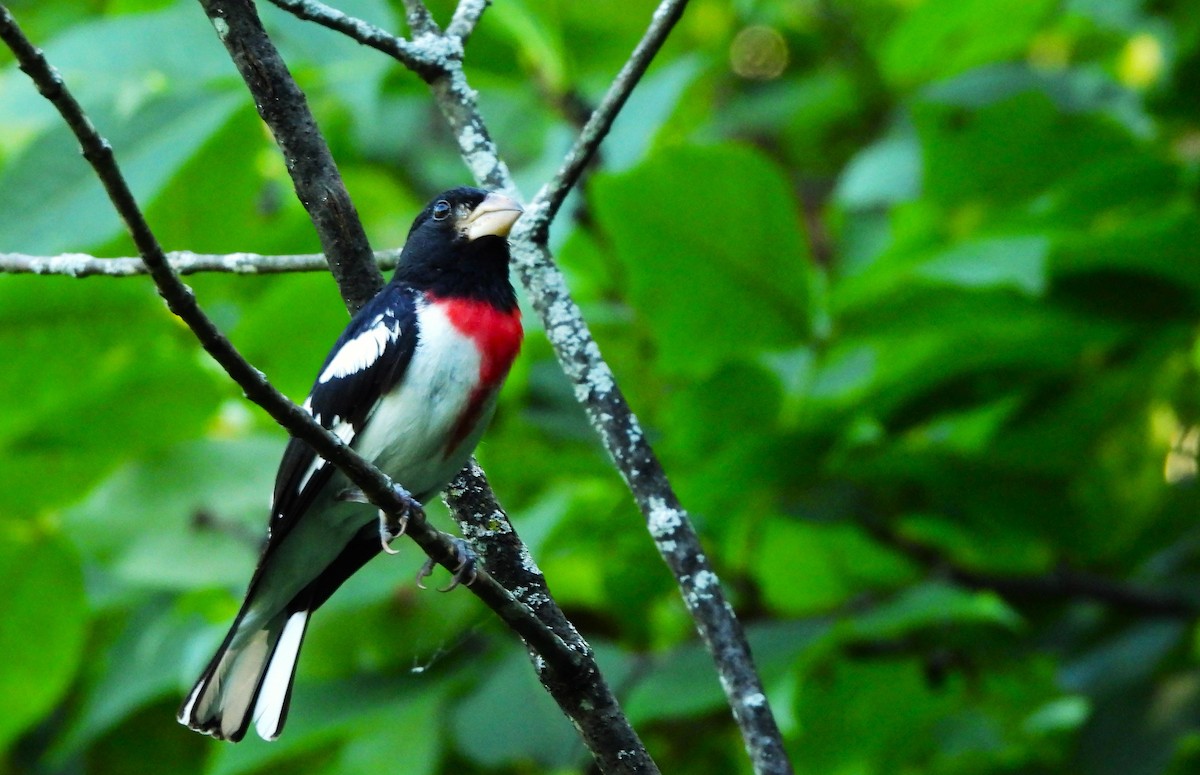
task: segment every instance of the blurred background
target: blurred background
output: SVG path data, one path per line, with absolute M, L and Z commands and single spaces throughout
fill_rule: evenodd
M 557 256 L 604 352 L 663 459 L 746 626 L 798 772 L 825 775 L 1015 773 L 1160 775 L 1200 772 L 1200 519 L 1194 482 L 1200 434 L 1200 5 L 1182 0 L 694 0 L 551 234 Z M 5 276 L 0 289 L 0 773 L 578 773 L 589 763 L 570 726 L 541 692 L 520 643 L 470 595 L 416 590 L 417 549 L 374 561 L 313 618 L 288 727 L 279 743 L 216 744 L 177 725 L 174 710 L 230 623 L 253 567 L 284 434 L 239 393 L 158 300 L 149 279 Z M 628 494 L 589 429 L 530 310 L 527 341 L 478 456 L 562 605 L 597 650 L 607 676 L 664 772 L 706 775 L 749 771 L 716 679 Z M 159 238 L 168 249 L 294 253 L 319 250 L 278 155 L 198 3 L 163 0 L 26 0 L 8 4 L 108 136 Z M 397 247 L 428 196 L 469 179 L 423 83 L 378 53 L 263 5 L 262 14 L 320 120 L 376 249 Z M 645 28 L 654 4 L 499 0 L 469 43 L 466 68 L 498 146 L 528 198 L 549 175 Z M 4 52 L 0 64 L 0 252 L 134 255 L 69 133 Z M 348 317 L 328 274 L 190 277 L 200 302 L 255 365 L 298 400 Z M 403 30 L 400 2 L 344 0 L 336 6 L 390 30 Z

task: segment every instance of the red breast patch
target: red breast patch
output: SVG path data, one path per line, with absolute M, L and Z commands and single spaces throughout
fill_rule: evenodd
M 471 432 L 477 423 L 488 396 L 496 389 L 506 376 L 520 349 L 523 336 L 520 312 L 516 307 L 512 312 L 504 312 L 483 301 L 460 299 L 442 299 L 427 295 L 430 302 L 438 304 L 444 311 L 452 325 L 461 333 L 474 341 L 481 355 L 479 381 L 471 395 L 464 413 L 459 418 L 444 450 L 444 455 L 449 456 Z
M 442 307 L 452 325 L 460 332 L 473 340 L 481 353 L 480 382 L 483 386 L 494 386 L 504 379 L 520 349 L 523 336 L 520 312 L 516 307 L 511 313 L 499 310 L 487 302 L 461 299 L 430 299 Z

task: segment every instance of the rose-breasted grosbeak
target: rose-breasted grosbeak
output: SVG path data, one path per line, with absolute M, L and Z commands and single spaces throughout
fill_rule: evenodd
M 500 194 L 464 187 L 442 193 L 419 214 L 411 229 L 392 282 L 356 314 L 328 356 L 304 405 L 314 419 L 379 467 L 421 503 L 440 492 L 467 461 L 492 414 L 498 392 L 523 340 L 520 315 L 508 274 L 509 252 L 506 237 L 522 210 L 516 202 Z M 346 478 L 302 441 L 293 438 L 284 452 L 275 485 L 268 540 L 232 628 L 178 712 L 180 723 L 223 740 L 240 741 L 252 720 L 263 739 L 277 738 L 285 721 L 297 659 L 309 617 L 347 579 L 381 550 L 382 524 Z

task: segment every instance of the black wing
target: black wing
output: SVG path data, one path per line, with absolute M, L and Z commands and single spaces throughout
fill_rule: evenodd
M 406 286 L 390 284 L 356 314 L 327 357 L 305 404 L 317 422 L 350 444 L 373 413 L 381 397 L 401 380 L 410 362 L 418 340 L 417 307 L 419 292 Z M 309 507 L 332 476 L 335 467 L 318 458 L 306 442 L 292 437 L 285 450 L 275 483 L 268 549 L 284 537 L 295 522 Z

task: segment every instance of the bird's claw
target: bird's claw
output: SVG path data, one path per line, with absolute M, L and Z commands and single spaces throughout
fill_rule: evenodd
M 403 509 L 395 514 L 391 514 L 381 509 L 379 513 L 379 530 L 382 549 L 385 553 L 394 555 L 400 552 L 391 547 L 391 542 L 405 534 L 411 516 L 424 514 L 423 507 L 404 487 L 394 483 L 393 489 L 396 496 L 404 505 Z
M 395 555 L 401 553 L 390 546 L 392 541 L 404 535 L 408 525 L 409 517 L 407 513 L 400 515 L 395 519 L 383 510 L 379 510 L 379 529 L 382 551 L 390 555 Z
M 402 509 L 394 515 L 382 509 L 379 510 L 379 532 L 382 549 L 387 554 L 396 554 L 400 552 L 390 547 L 391 542 L 405 534 L 411 517 L 424 515 L 423 505 L 419 502 L 401 485 L 393 484 L 393 493 L 404 504 Z M 338 494 L 338 499 L 343 501 L 368 504 L 371 502 L 362 491 L 356 488 L 349 488 Z
M 456 565 L 453 569 L 453 576 L 449 585 L 438 590 L 442 592 L 449 592 L 461 584 L 471 585 L 478 577 L 477 557 L 466 541 L 460 538 L 451 538 L 455 553 Z M 419 588 L 427 589 L 421 580 L 431 575 L 436 562 L 430 557 L 422 566 L 417 575 L 416 583 Z

